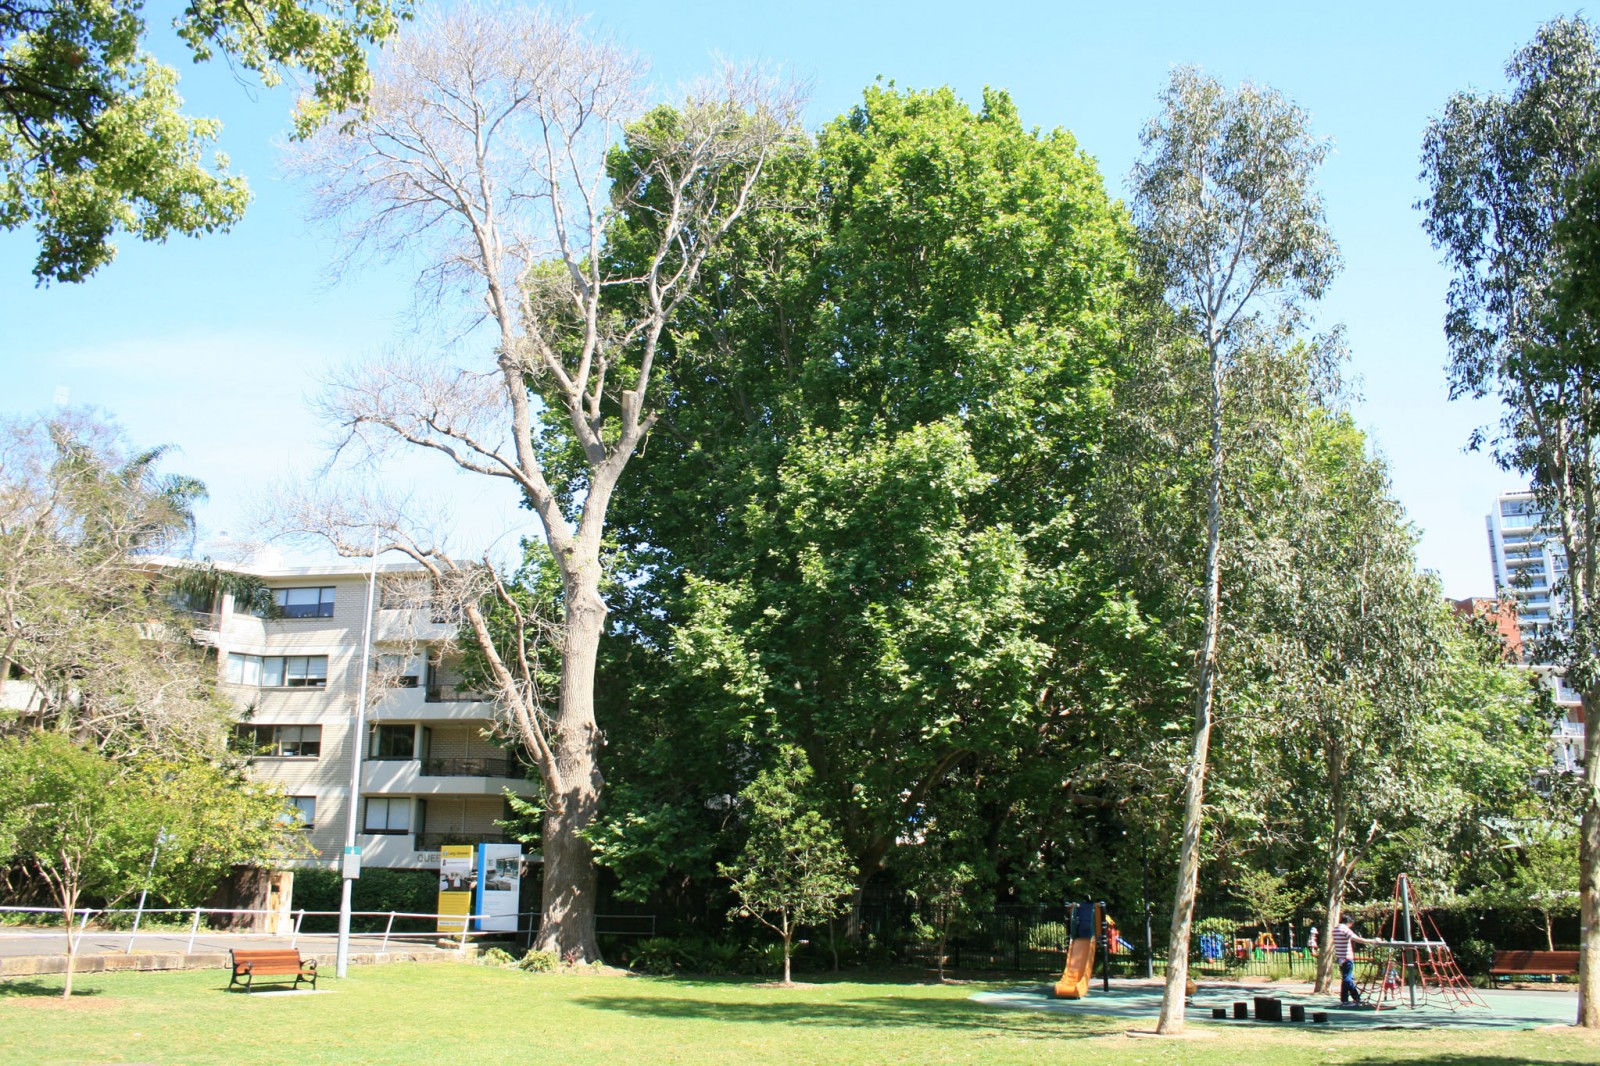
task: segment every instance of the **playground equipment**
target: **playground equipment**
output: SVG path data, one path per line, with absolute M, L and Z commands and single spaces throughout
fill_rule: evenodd
M 1369 943 L 1374 966 L 1361 983 L 1362 1000 L 1377 1010 L 1394 1009 L 1405 999 L 1411 1007 L 1438 1005 L 1453 1010 L 1463 1006 L 1488 1007 L 1465 979 L 1449 947 L 1417 902 L 1407 874 L 1398 875 L 1392 908 L 1384 938 Z
M 1061 979 L 1054 986 L 1055 998 L 1080 999 L 1086 996 L 1093 970 L 1096 943 L 1104 918 L 1103 906 L 1095 903 L 1071 904 L 1068 925 L 1070 938 L 1065 965 Z

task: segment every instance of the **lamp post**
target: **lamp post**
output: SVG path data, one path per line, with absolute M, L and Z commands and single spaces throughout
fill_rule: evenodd
M 362 642 L 359 652 L 360 671 L 351 734 L 351 779 L 344 851 L 341 857 L 342 882 L 336 960 L 336 978 L 345 978 L 348 966 L 353 882 L 360 874 L 360 851 L 356 843 L 363 748 L 365 741 L 365 716 L 370 668 L 371 635 L 374 609 L 378 547 L 378 534 L 375 530 L 369 569 Z

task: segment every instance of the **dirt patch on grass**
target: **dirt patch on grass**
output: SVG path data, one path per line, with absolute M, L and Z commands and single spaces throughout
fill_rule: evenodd
M 782 989 L 797 990 L 814 989 L 822 986 L 818 984 L 806 982 L 790 982 L 775 981 L 756 983 L 750 987 L 765 989 Z

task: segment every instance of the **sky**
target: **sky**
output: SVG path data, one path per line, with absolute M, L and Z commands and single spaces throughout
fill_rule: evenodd
M 1452 597 L 1493 593 L 1484 518 L 1495 495 L 1521 482 L 1464 446 L 1473 428 L 1497 418 L 1491 403 L 1448 401 L 1442 324 L 1448 276 L 1421 229 L 1419 155 L 1423 131 L 1454 91 L 1503 89 L 1505 62 L 1545 21 L 1574 9 L 1539 3 L 1053 3 L 853 2 L 768 3 L 761 0 L 615 1 L 570 7 L 649 59 L 662 98 L 722 58 L 771 62 L 812 83 L 807 123 L 812 130 L 851 107 L 879 76 L 916 89 L 947 85 L 975 105 L 986 85 L 1010 91 L 1026 125 L 1068 128 L 1098 164 L 1113 195 L 1124 196 L 1142 127 L 1175 65 L 1195 65 L 1229 85 L 1246 80 L 1273 86 L 1312 113 L 1314 131 L 1335 143 L 1320 185 L 1346 267 L 1319 310 L 1319 326 L 1344 323 L 1362 393 L 1354 414 L 1390 466 L 1395 492 L 1420 532 L 1419 565 L 1437 572 Z M 169 468 L 203 478 L 212 494 L 199 513 L 205 537 L 250 539 L 271 489 L 319 478 L 330 435 L 306 405 L 332 370 L 409 339 L 412 282 L 402 269 L 372 265 L 332 283 L 330 237 L 304 221 L 307 199 L 279 170 L 293 91 L 262 90 L 217 63 L 194 66 L 165 27 L 181 4 L 156 0 L 148 6 L 152 51 L 179 69 L 189 112 L 222 119 L 221 148 L 255 191 L 247 218 L 230 232 L 148 246 L 123 238 L 117 260 L 80 285 L 34 286 L 32 234 L 0 231 L 0 415 L 35 415 L 63 402 L 105 409 L 138 445 L 176 444 Z M 451 514 L 453 551 L 502 557 L 533 529 L 504 482 L 485 486 L 421 459 L 395 467 L 389 475 Z

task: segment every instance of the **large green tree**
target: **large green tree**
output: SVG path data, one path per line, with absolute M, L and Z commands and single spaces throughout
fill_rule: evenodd
M 1489 444 L 1501 466 L 1527 475 L 1567 564 L 1558 590 L 1566 624 L 1534 653 L 1559 667 L 1590 709 L 1600 706 L 1600 602 L 1600 402 L 1593 334 L 1585 329 L 1583 307 L 1593 297 L 1559 281 L 1565 270 L 1580 278 L 1587 246 L 1581 208 L 1568 223 L 1570 202 L 1585 202 L 1577 183 L 1600 158 L 1600 41 L 1593 26 L 1579 18 L 1548 22 L 1506 65 L 1511 88 L 1504 94 L 1458 93 L 1426 132 L 1423 148 L 1425 228 L 1453 272 L 1445 330 L 1451 354 L 1452 395 L 1495 396 L 1502 402 L 1503 417 Z M 1600 1029 L 1600 744 L 1586 744 L 1581 799 L 1580 874 L 1581 928 L 1579 1024 Z
M 695 821 L 711 790 L 736 791 L 751 752 L 791 743 L 803 749 L 864 879 L 890 866 L 895 843 L 921 811 L 937 811 L 943 787 L 978 788 L 991 851 L 1004 840 L 1037 867 L 1041 815 L 1101 790 L 1095 773 L 1078 773 L 1114 746 L 1118 666 L 1139 653 L 1137 616 L 1107 591 L 1076 531 L 1077 509 L 1100 443 L 1119 346 L 1116 317 L 1131 270 L 1129 231 L 1093 164 L 1067 132 L 1024 129 L 1008 96 L 990 91 L 976 111 L 947 91 L 911 92 L 875 85 L 860 105 L 822 130 L 815 153 L 770 175 L 795 208 L 739 228 L 716 265 L 724 281 L 689 308 L 672 340 L 717 357 L 674 363 L 662 419 L 614 528 L 640 576 L 620 614 L 629 641 L 614 677 L 633 682 L 617 721 L 635 715 L 643 729 L 616 728 L 624 776 Z M 628 737 L 682 737 L 686 761 L 646 755 Z M 1010 791 L 1010 771 L 1025 768 L 1033 795 Z
M 119 231 L 149 241 L 226 229 L 240 218 L 250 197 L 243 179 L 230 174 L 224 155 L 208 163 L 204 154 L 221 129 L 218 122 L 184 114 L 175 70 L 145 51 L 144 0 L 0 0 L 0 229 L 34 228 L 40 246 L 33 273 L 41 281 L 81 281 L 112 259 Z M 305 74 L 307 93 L 296 112 L 295 131 L 304 136 L 333 114 L 364 102 L 369 84 L 366 48 L 391 36 L 411 8 L 411 0 L 234 0 L 214 4 L 196 0 L 172 21 L 196 61 L 219 54 L 273 86 L 287 74 Z

